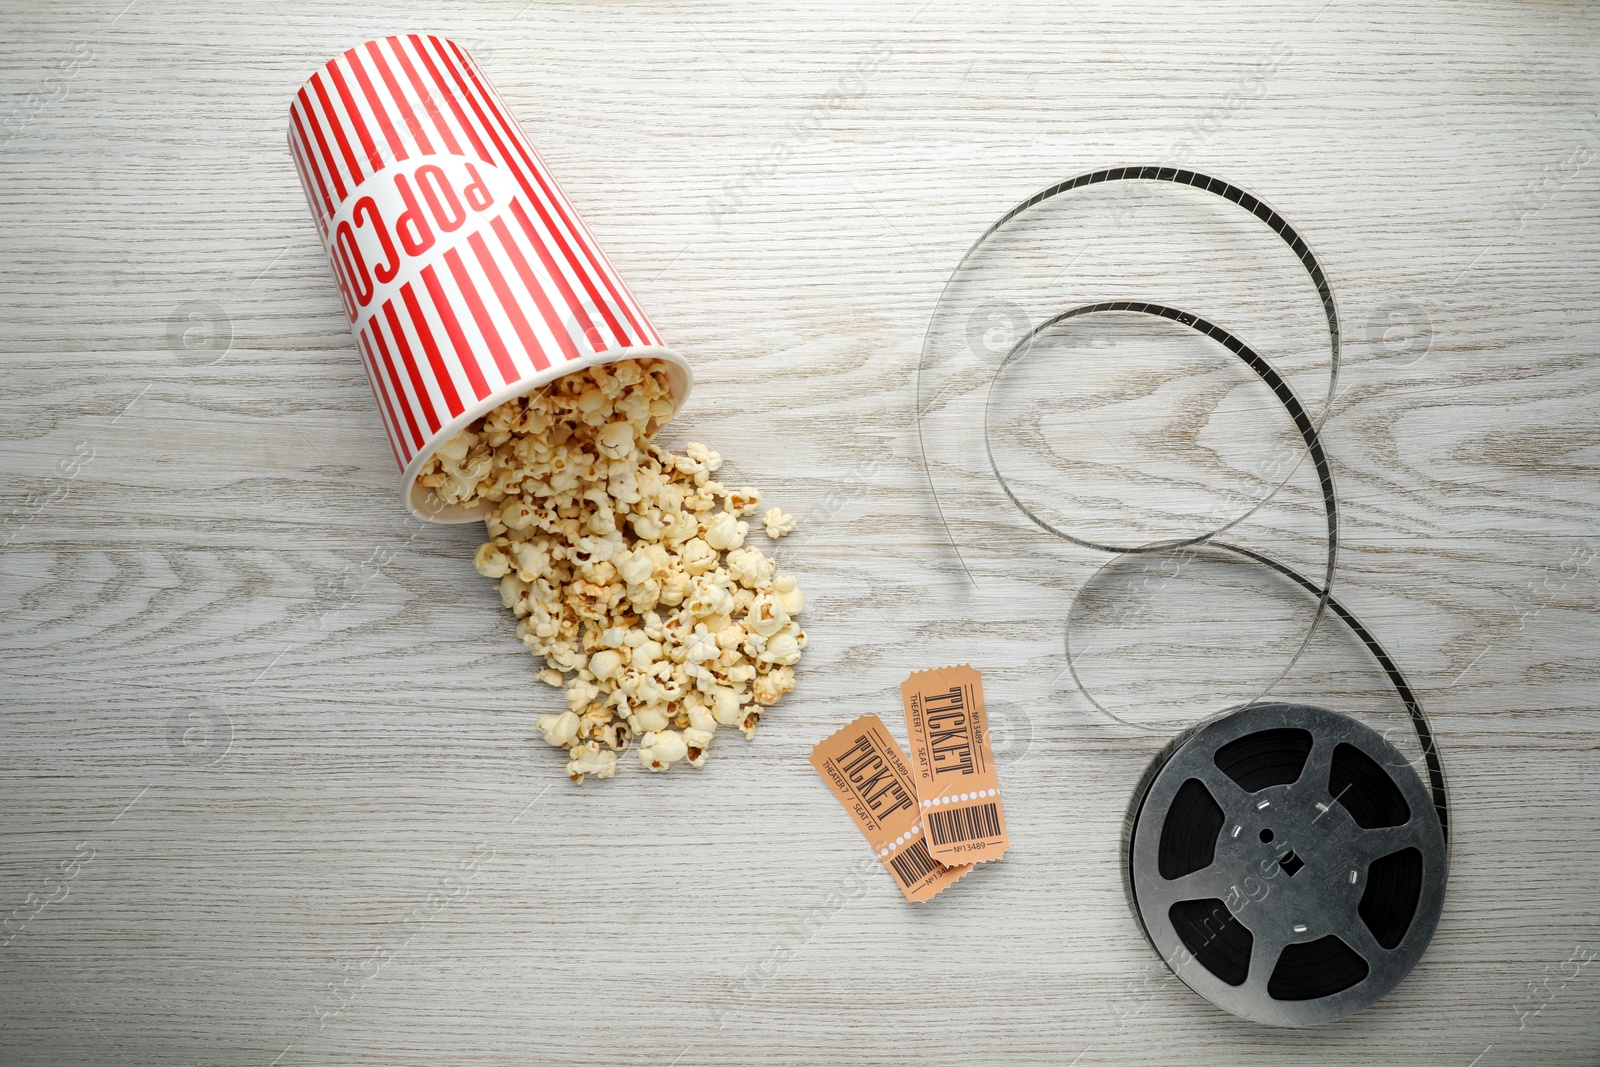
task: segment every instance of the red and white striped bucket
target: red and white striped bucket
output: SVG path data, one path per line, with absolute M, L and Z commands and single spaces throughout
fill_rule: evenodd
M 666 360 L 676 405 L 686 400 L 692 380 L 687 364 L 668 348 L 479 67 L 461 46 L 444 38 L 413 34 L 370 41 L 328 62 L 303 85 L 290 108 L 289 148 L 333 271 L 392 451 L 402 472 L 401 495 L 414 514 L 439 522 L 477 519 L 478 511 L 443 503 L 414 480 L 427 456 L 466 425 L 501 403 L 582 367 L 631 357 Z

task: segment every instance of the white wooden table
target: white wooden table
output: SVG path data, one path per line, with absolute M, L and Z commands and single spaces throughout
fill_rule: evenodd
M 1013 3 L 988 9 L 941 0 L 789 7 L 724 3 L 419 5 L 171 0 L 8 1 L 0 12 L 8 125 L 0 155 L 3 731 L 0 737 L 0 1063 L 17 1064 L 906 1063 L 1590 1065 L 1600 1053 L 1600 964 L 1568 962 L 1600 952 L 1600 658 L 1595 654 L 1600 290 L 1600 13 L 1587 3 Z M 966 485 L 950 490 L 971 584 L 937 520 L 915 437 L 914 374 L 928 313 L 960 251 L 1004 208 L 1046 183 L 1107 164 L 1165 161 L 1176 151 L 1265 195 L 1309 236 L 1332 276 L 1348 326 L 1347 364 L 1326 436 L 1345 504 L 1340 594 L 1388 644 L 1432 711 L 1456 806 L 1452 882 L 1436 941 L 1409 980 L 1365 1014 L 1305 1032 L 1233 1020 L 1166 977 L 1129 916 L 1118 873 L 1120 817 L 1161 737 L 1118 728 L 1060 676 L 1066 605 L 1104 558 L 1052 542 Z M 754 743 L 722 739 L 706 768 L 571 787 L 531 723 L 555 702 L 470 559 L 474 530 L 406 525 L 374 411 L 283 143 L 289 95 L 321 60 L 367 37 L 420 27 L 453 35 L 476 53 L 663 332 L 697 367 L 698 392 L 666 437 L 704 439 L 803 523 L 780 556 L 804 581 L 811 638 L 798 689 L 767 716 Z M 811 744 L 853 716 L 874 711 L 899 732 L 898 683 L 909 671 L 962 660 L 983 667 L 1001 721 L 1012 853 L 925 907 L 905 904 L 806 762 Z M 1186 479 L 1251 486 L 1261 472 L 1248 388 L 1173 377 L 1115 418 L 1134 479 L 1083 517 L 1110 525 L 1160 511 Z M 1101 659 L 1102 699 L 1165 709 L 1227 697 L 1241 679 L 1223 648 L 1150 646 Z M 1291 695 L 1388 714 L 1382 682 L 1337 633 L 1319 634 Z M 1316 561 L 1316 519 L 1293 486 L 1263 536 L 1293 558 Z M 1066 464 L 1075 422 L 1044 406 L 1022 455 Z M 1233 259 L 1201 272 L 1172 245 L 1173 286 L 1255 278 Z M 1321 373 L 1308 325 L 1286 322 L 1303 382 Z M 1110 331 L 1112 352 L 1152 348 L 1145 334 Z M 1230 415 L 1165 401 L 1242 398 Z

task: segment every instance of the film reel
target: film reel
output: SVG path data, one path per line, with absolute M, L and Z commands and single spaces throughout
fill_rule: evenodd
M 1448 866 L 1445 833 L 1430 793 L 1396 750 L 1380 735 L 1351 717 L 1308 705 L 1257 704 L 1201 725 L 1172 742 L 1147 772 L 1129 810 L 1125 836 L 1126 878 L 1132 908 L 1147 938 L 1169 967 L 1196 992 L 1236 1015 L 1269 1025 L 1306 1026 L 1340 1018 L 1367 1007 L 1400 983 L 1427 948 L 1442 909 Z
M 1421 747 L 1427 781 L 1379 733 L 1352 717 L 1308 704 L 1266 703 L 1264 695 L 1182 732 L 1155 759 L 1136 788 L 1124 827 L 1124 874 L 1134 918 L 1165 963 L 1196 992 L 1238 1016 L 1266 1024 L 1302 1027 L 1345 1017 L 1370 1005 L 1402 981 L 1424 953 L 1440 917 L 1448 876 L 1448 803 L 1443 772 L 1426 715 L 1391 655 L 1332 593 L 1338 546 L 1338 502 L 1316 415 L 1308 411 L 1278 371 L 1239 336 L 1189 311 L 1150 301 L 1100 300 L 1057 310 L 1019 338 L 1000 363 L 1001 370 L 1028 354 L 1036 337 L 1063 322 L 1112 312 L 1175 323 L 1222 345 L 1255 374 L 1289 415 L 1317 475 L 1326 523 L 1326 562 L 1319 582 L 1260 552 L 1217 538 L 1255 511 L 1254 507 L 1197 536 L 1142 545 L 1112 544 L 1075 535 L 1040 513 L 1014 490 L 990 446 L 991 385 L 983 406 L 984 446 L 991 475 L 1011 504 L 1039 528 L 1066 542 L 1121 555 L 1168 552 L 1197 545 L 1276 572 L 1316 601 L 1311 628 L 1330 614 L 1354 634 L 1381 668 L 1404 706 Z M 1215 195 L 1244 209 L 1271 229 L 1295 257 L 1316 289 L 1331 346 L 1330 400 L 1339 365 L 1340 331 L 1332 291 L 1316 258 L 1294 228 L 1263 201 L 1220 179 L 1177 168 L 1125 167 L 1096 171 L 1049 187 L 1012 208 L 970 247 L 941 295 L 941 306 L 964 268 L 994 235 L 1038 205 L 1073 190 L 1125 181 L 1182 185 Z M 919 440 L 923 440 L 922 372 L 930 366 L 934 329 L 931 323 L 919 376 Z M 1080 682 L 1080 688 L 1109 718 L 1125 722 L 1095 699 Z M 930 463 L 928 472 L 941 519 L 945 516 Z

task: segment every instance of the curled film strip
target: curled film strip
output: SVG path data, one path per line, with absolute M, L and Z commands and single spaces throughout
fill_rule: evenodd
M 1201 548 L 1263 566 L 1315 599 L 1315 612 L 1297 651 L 1266 691 L 1282 680 L 1308 645 L 1324 612 L 1335 616 L 1372 655 L 1404 707 L 1421 748 L 1426 782 L 1383 737 L 1350 716 L 1308 705 L 1254 700 L 1183 731 L 1156 757 L 1135 792 L 1125 828 L 1124 871 L 1132 909 L 1144 933 L 1169 966 L 1197 992 L 1234 1014 L 1272 1025 L 1309 1025 L 1349 1015 L 1376 1001 L 1406 977 L 1428 944 L 1440 913 L 1448 870 L 1448 800 L 1442 767 L 1426 715 L 1392 655 L 1332 593 L 1338 550 L 1338 499 L 1320 431 L 1336 388 L 1340 357 L 1339 320 L 1331 288 L 1314 254 L 1298 232 L 1265 202 L 1232 184 L 1194 171 L 1147 166 L 1102 169 L 1050 186 L 1008 210 L 969 247 L 944 287 L 941 305 L 971 261 L 997 235 L 1048 201 L 1085 187 L 1121 182 L 1153 182 L 1193 188 L 1238 205 L 1272 230 L 1300 263 L 1321 304 L 1329 342 L 1329 393 L 1320 413 L 1313 415 L 1274 366 L 1234 333 L 1190 311 L 1148 301 L 1106 300 L 1076 304 L 1027 329 L 1003 356 L 984 395 L 982 436 L 989 472 L 1009 501 L 1037 527 L 1066 542 L 1122 556 Z M 1316 472 L 1326 526 L 1326 555 L 1320 582 L 1256 550 L 1218 538 L 1260 508 L 1289 478 L 1244 512 L 1195 536 L 1122 546 L 1074 534 L 1032 507 L 1007 479 L 993 448 L 994 383 L 1014 361 L 1026 359 L 1040 335 L 1074 319 L 1112 313 L 1174 323 L 1225 347 L 1268 388 L 1291 420 Z M 920 416 L 934 330 L 931 321 L 918 377 L 919 440 L 942 524 L 951 532 L 932 471 Z M 1085 695 L 1111 718 L 1127 723 L 1097 701 L 1074 669 L 1069 649 L 1068 666 Z M 956 537 L 949 538 L 970 580 Z

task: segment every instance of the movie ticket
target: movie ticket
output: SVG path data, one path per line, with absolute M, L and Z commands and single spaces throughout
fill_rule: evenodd
M 869 715 L 857 719 L 816 745 L 810 759 L 910 901 L 926 902 L 972 869 L 966 864 L 948 866 L 931 857 L 922 825 L 912 773 L 904 755 L 880 719 Z
M 928 850 L 932 858 L 946 864 L 987 862 L 1001 858 L 1009 845 L 983 702 L 980 673 L 969 664 L 915 673 L 901 686 L 918 801 L 927 831 Z

